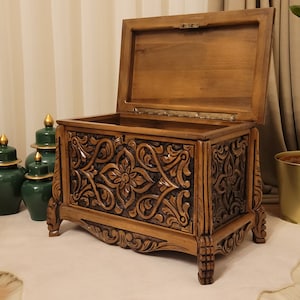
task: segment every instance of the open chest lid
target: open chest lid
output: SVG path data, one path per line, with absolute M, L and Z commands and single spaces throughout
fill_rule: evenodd
M 264 8 L 238 11 L 217 12 L 186 15 L 132 19 L 123 21 L 118 97 L 117 111 L 153 114 L 173 115 L 210 119 L 218 119 L 263 122 L 267 87 L 274 12 L 274 8 Z

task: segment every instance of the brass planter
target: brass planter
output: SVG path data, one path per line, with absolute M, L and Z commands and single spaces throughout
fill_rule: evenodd
M 288 220 L 295 223 L 300 223 L 300 151 L 287 151 L 276 154 L 275 157 L 277 168 L 278 183 L 279 187 L 280 205 L 281 212 L 283 217 Z

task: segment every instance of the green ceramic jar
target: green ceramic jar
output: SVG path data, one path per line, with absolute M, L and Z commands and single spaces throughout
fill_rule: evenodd
M 21 161 L 17 157 L 16 149 L 14 147 L 8 146 L 8 140 L 6 136 L 2 135 L 0 139 L 0 215 L 4 215 L 13 214 L 19 212 L 21 201 L 21 187 L 24 180 L 25 169 L 18 165 Z
M 36 143 L 31 145 L 31 147 L 37 149 L 28 155 L 25 161 L 25 166 L 28 171 L 30 163 L 35 162 L 35 155 L 37 150 L 41 155 L 43 163 L 48 164 L 49 172 L 54 172 L 55 156 L 55 148 L 56 150 L 55 141 L 55 135 L 56 129 L 52 126 L 54 125 L 54 121 L 51 115 L 49 114 L 44 118 L 44 123 L 45 127 L 41 129 L 36 131 Z
M 36 152 L 35 161 L 29 164 L 28 168 L 28 173 L 25 174 L 25 180 L 22 185 L 21 191 L 24 202 L 29 212 L 31 219 L 37 221 L 42 221 L 46 220 L 47 216 L 47 209 L 49 200 L 52 194 L 52 181 L 53 173 L 49 171 L 48 164 L 42 162 L 42 158 L 39 152 Z

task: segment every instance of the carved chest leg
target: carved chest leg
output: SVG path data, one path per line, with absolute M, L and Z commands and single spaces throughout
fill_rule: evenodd
M 198 272 L 198 278 L 200 283 L 206 285 L 204 284 L 209 284 L 213 283 L 214 268 L 215 260 L 214 250 L 212 238 L 211 236 L 205 235 L 207 236 L 202 236 L 198 239 L 197 244 L 197 250 Z

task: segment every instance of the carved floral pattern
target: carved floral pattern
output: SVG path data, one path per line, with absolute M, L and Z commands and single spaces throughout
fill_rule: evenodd
M 116 190 L 117 197 L 121 202 L 123 207 L 126 209 L 131 206 L 134 202 L 136 197 L 136 193 L 141 194 L 145 193 L 154 183 L 149 174 L 145 170 L 140 167 L 136 167 L 136 163 L 133 154 L 129 152 L 125 147 L 116 155 L 116 163 L 109 163 L 103 167 L 103 168 L 100 172 L 101 176 L 107 185 L 112 188 Z
M 246 213 L 247 206 L 246 191 L 246 181 L 247 153 L 249 141 L 248 135 L 245 135 L 232 140 L 228 140 L 212 146 L 212 161 L 211 165 L 212 173 L 213 224 L 215 229 L 243 213 Z
M 126 217 L 161 225 L 166 227 L 188 232 L 192 232 L 193 228 L 192 210 L 193 198 L 193 167 L 194 146 L 190 145 L 135 139 L 129 139 L 125 136 L 106 136 L 80 133 L 76 132 L 69 132 L 70 171 L 71 179 L 71 191 L 70 200 L 73 205 L 77 205 L 97 210 L 108 212 Z

